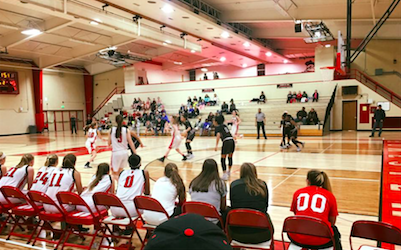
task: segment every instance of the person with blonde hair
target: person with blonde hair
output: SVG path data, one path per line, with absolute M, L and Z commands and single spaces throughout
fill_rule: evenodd
M 291 207 L 291 211 L 296 215 L 300 215 L 312 217 L 320 219 L 329 225 L 332 229 L 336 243 L 336 250 L 342 250 L 339 231 L 335 225 L 338 214 L 336 199 L 333 194 L 329 178 L 325 172 L 317 170 L 311 170 L 307 173 L 306 184 L 307 182 L 307 187 L 299 189 L 294 193 Z M 304 235 L 288 233 L 288 235 L 292 243 L 300 247 L 311 249 L 320 249 L 332 247 L 333 245 L 330 239 L 327 239 Z
M 152 192 L 152 198 L 158 200 L 169 215 L 170 217 L 175 216 L 181 214 L 181 205 L 185 202 L 186 198 L 185 186 L 181 177 L 178 171 L 177 165 L 173 163 L 170 163 L 165 166 L 164 171 L 164 176 L 158 179 L 154 185 Z M 167 220 L 166 216 L 162 213 L 154 212 L 146 210 L 143 214 L 143 218 L 149 223 L 153 225 L 158 225 Z M 177 197 L 179 202 L 176 204 Z
M 6 161 L 6 154 L 4 152 L 0 152 L 0 166 L 1 170 L 0 173 L 0 179 L 5 173 L 6 175 L 7 169 L 8 168 L 4 165 Z
M 56 168 L 58 164 L 58 156 L 55 154 L 49 154 L 47 158 L 45 163 L 44 166 L 39 169 L 34 180 L 32 185 L 31 190 L 42 192 L 46 192 L 47 191 L 52 174 Z
M 32 154 L 26 154 L 22 156 L 20 162 L 16 166 L 9 169 L 0 180 L 0 188 L 4 186 L 8 186 L 15 187 L 22 190 L 26 184 L 29 191 L 33 182 L 34 171 L 33 167 L 34 163 L 34 158 Z M 3 204 L 7 202 L 4 196 L 0 192 L 0 203 Z M 18 200 L 10 199 L 11 202 L 16 202 Z
M 242 163 L 240 170 L 240 179 L 236 180 L 231 183 L 230 190 L 231 209 L 254 209 L 266 214 L 269 220 L 271 219 L 267 213 L 269 202 L 269 195 L 267 185 L 264 181 L 258 178 L 256 168 L 252 163 Z M 270 232 L 265 229 L 259 229 L 239 227 L 230 227 L 229 229 L 233 239 L 239 242 L 247 244 L 257 244 L 269 241 L 270 239 Z

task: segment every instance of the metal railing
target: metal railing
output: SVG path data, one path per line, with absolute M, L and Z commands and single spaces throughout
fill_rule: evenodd
M 331 111 L 333 107 L 335 100 L 336 93 L 338 85 L 336 85 L 333 91 L 332 95 L 328 104 L 326 108 L 325 116 L 323 126 L 323 130 L 325 130 L 328 123 L 330 119 L 329 120 L 331 112 Z
M 115 87 L 108 95 L 98 106 L 92 113 L 92 116 L 95 116 L 108 102 L 115 94 L 121 94 L 125 93 L 125 88 L 121 87 Z

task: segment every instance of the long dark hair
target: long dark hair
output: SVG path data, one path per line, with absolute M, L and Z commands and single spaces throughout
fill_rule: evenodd
M 264 196 L 264 198 L 267 194 L 266 186 L 264 184 L 262 180 L 258 179 L 257 174 L 256 167 L 251 163 L 244 163 L 241 165 L 240 172 L 240 177 L 244 182 L 246 186 L 246 189 L 249 194 L 253 196 Z
M 202 170 L 200 174 L 192 180 L 189 186 L 193 191 L 198 192 L 208 192 L 209 187 L 212 182 L 214 181 L 216 186 L 216 190 L 221 193 L 223 193 L 225 189 L 224 185 L 225 185 L 223 181 L 221 180 L 218 172 L 218 168 L 217 163 L 215 160 L 211 159 L 207 159 L 203 164 Z
M 55 166 L 58 161 L 58 156 L 55 154 L 49 154 L 47 158 L 45 164 L 46 167 L 53 166 Z
M 123 122 L 123 116 L 119 115 L 117 115 L 116 118 L 117 127 L 115 136 L 118 140 L 121 136 L 121 134 Z
M 62 168 L 73 169 L 75 169 L 76 157 L 74 154 L 66 154 L 68 155 L 64 156 L 63 161 Z
M 15 168 L 19 168 L 24 166 L 27 165 L 34 160 L 34 158 L 32 154 L 24 154 L 21 159 L 19 163 L 17 164 Z
M 307 174 L 307 179 L 309 182 L 311 186 L 316 186 L 321 187 L 331 192 L 332 192 L 332 190 L 329 178 L 327 174 L 325 172 L 317 170 L 313 169 L 315 170 L 310 170 Z
M 173 185 L 176 187 L 178 196 L 180 201 L 185 200 L 186 198 L 185 187 L 182 179 L 179 174 L 178 169 L 176 164 L 172 163 L 168 163 L 165 167 L 164 174 L 167 178 L 169 178 Z
M 105 175 L 109 174 L 110 168 L 109 164 L 107 163 L 101 163 L 100 165 L 99 163 L 96 174 L 96 178 L 92 181 L 88 187 L 89 191 L 91 191 L 100 181 L 103 177 Z

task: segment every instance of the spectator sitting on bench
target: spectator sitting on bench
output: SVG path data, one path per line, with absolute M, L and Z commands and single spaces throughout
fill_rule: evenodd
M 209 96 L 210 95 L 206 94 L 204 99 L 205 105 L 210 105 L 210 101 L 211 101 Z
M 223 104 L 221 106 L 221 113 L 228 113 L 228 104 L 225 103 L 227 102 L 223 102 Z
M 295 122 L 302 122 L 303 125 L 307 124 L 307 117 L 308 115 L 306 111 L 305 112 L 305 107 L 302 107 L 302 110 L 298 111 L 296 117 Z
M 310 125 L 314 125 L 318 124 L 319 121 L 317 113 L 314 109 L 313 107 L 308 114 L 307 121 L 308 119 L 308 124 Z
M 292 94 L 290 90 L 287 96 L 287 100 L 286 103 L 291 103 L 292 98 Z
M 211 129 L 212 125 L 211 121 L 210 121 L 207 119 L 205 119 L 205 122 L 201 125 L 200 132 L 200 136 L 201 136 L 204 134 L 202 133 L 206 131 L 209 137 L 211 134 Z
M 230 108 L 229 112 L 230 110 L 229 114 L 230 114 L 234 111 L 237 111 L 237 109 L 233 99 L 231 99 L 230 102 Z

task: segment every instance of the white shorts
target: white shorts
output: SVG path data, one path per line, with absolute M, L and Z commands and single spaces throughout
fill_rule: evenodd
M 111 161 L 111 165 L 113 173 L 114 172 L 118 172 L 118 171 L 127 167 L 128 163 L 128 152 L 125 150 L 120 150 L 122 151 L 118 151 L 112 152 Z
M 180 135 L 173 137 L 169 146 L 169 149 L 175 149 L 179 148 L 182 140 L 181 135 Z
M 60 213 L 60 212 L 55 206 L 46 204 L 43 204 L 44 210 L 49 213 Z M 63 204 L 64 209 L 68 212 L 72 212 L 71 211 L 75 210 L 75 206 L 66 204 Z M 56 204 L 59 205 L 58 201 L 55 201 Z
M 89 154 L 93 153 L 91 152 L 94 151 L 96 148 L 96 144 L 94 143 L 89 142 L 91 141 L 87 141 L 85 145 L 87 149 Z
M 232 125 L 231 130 L 230 132 L 232 136 L 233 136 L 237 135 L 238 125 Z
M 128 211 L 131 217 L 135 217 L 138 216 L 137 212 L 135 208 L 135 205 L 133 201 L 125 201 L 121 200 L 121 201 L 124 205 Z M 112 216 L 117 217 L 127 217 L 127 215 L 123 208 L 115 207 L 110 207 L 110 209 Z

